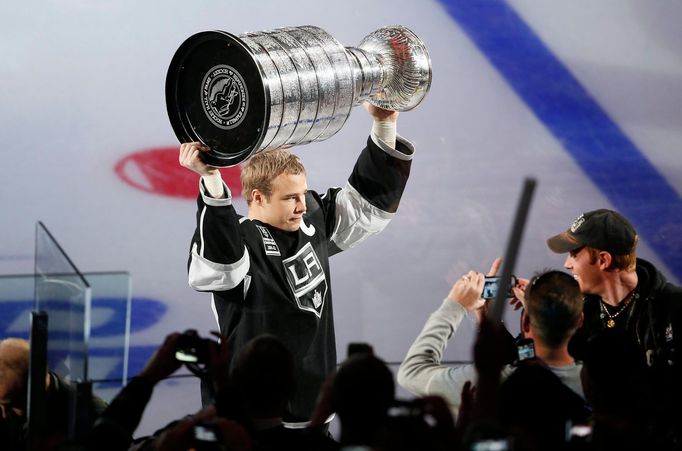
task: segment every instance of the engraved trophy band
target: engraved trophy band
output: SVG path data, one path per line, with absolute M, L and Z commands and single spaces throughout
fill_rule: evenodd
M 263 150 L 304 144 L 329 138 L 341 129 L 353 107 L 365 101 L 387 110 L 406 111 L 418 106 L 430 88 L 432 75 L 430 58 L 423 42 L 410 30 L 401 26 L 383 27 L 365 37 L 357 47 L 344 47 L 325 31 L 315 26 L 298 26 L 259 32 L 251 32 L 236 36 L 223 31 L 204 31 L 189 37 L 177 50 L 171 62 L 166 79 L 166 103 L 171 124 L 180 142 L 200 141 L 211 150 L 201 156 L 207 164 L 218 167 L 234 166 Z

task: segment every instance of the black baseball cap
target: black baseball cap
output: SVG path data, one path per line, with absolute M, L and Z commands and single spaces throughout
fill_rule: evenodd
M 627 255 L 635 249 L 637 233 L 629 220 L 619 213 L 608 209 L 600 209 L 586 212 L 577 217 L 567 230 L 546 240 L 548 246 L 554 253 L 567 253 L 584 246 L 590 247 L 608 252 L 614 255 Z

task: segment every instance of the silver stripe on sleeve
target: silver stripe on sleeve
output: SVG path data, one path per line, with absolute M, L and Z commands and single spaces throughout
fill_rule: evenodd
M 302 421 L 298 422 L 288 421 L 282 421 L 283 426 L 287 429 L 305 429 L 310 425 L 311 421 Z M 329 424 L 335 417 L 335 413 L 333 413 L 325 420 L 324 424 Z M 361 449 L 365 450 L 370 448 L 359 447 L 357 448 L 343 448 L 348 450 L 355 449 L 359 450 Z
M 383 151 L 389 155 L 397 159 L 401 160 L 408 161 L 412 160 L 415 152 L 414 146 L 411 142 L 399 135 L 396 136 L 396 142 L 404 145 L 410 153 L 404 153 L 391 147 L 373 133 L 370 134 L 371 138 L 374 143 Z
M 231 192 L 224 181 L 223 183 L 223 187 L 225 191 L 226 197 L 221 199 L 217 199 L 210 196 L 207 190 L 201 180 L 199 184 L 200 188 L 200 191 L 204 204 L 215 207 L 228 206 L 232 204 Z
M 204 206 L 201 213 L 199 224 L 200 246 L 200 247 L 197 252 L 199 255 L 203 257 L 204 249 L 204 236 L 203 229 L 204 219 L 206 211 L 206 206 Z
M 248 251 L 245 246 L 244 253 L 241 259 L 231 264 L 221 264 L 210 261 L 198 254 L 196 242 L 192 249 L 189 271 L 189 285 L 196 290 L 207 291 L 223 291 L 235 288 L 246 276 L 250 268 L 250 259 Z
M 360 243 L 370 236 L 380 233 L 388 224 L 395 214 L 381 210 L 369 203 L 349 182 L 338 194 L 335 200 L 336 206 L 336 227 L 329 240 L 342 250 L 346 250 Z

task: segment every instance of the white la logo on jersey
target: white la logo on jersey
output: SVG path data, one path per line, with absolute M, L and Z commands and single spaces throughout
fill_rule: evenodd
M 286 277 L 292 290 L 300 309 L 313 312 L 320 318 L 327 292 L 327 286 L 326 276 L 322 265 L 311 244 L 307 243 L 293 256 L 283 261 Z

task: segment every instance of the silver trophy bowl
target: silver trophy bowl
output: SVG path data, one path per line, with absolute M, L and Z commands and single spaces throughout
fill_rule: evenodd
M 166 83 L 166 99 L 169 119 L 180 142 L 200 141 L 211 149 L 204 156 L 205 163 L 219 167 L 235 166 L 257 152 L 269 149 L 294 146 L 327 139 L 340 130 L 354 107 L 365 101 L 387 110 L 406 111 L 416 107 L 425 97 L 430 87 L 432 75 L 430 58 L 423 42 L 407 28 L 400 26 L 384 27 L 365 37 L 357 47 L 344 47 L 324 30 L 313 26 L 298 26 L 243 34 L 238 36 L 222 31 L 201 32 L 190 37 L 177 49 L 169 68 Z

